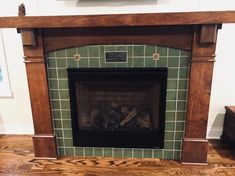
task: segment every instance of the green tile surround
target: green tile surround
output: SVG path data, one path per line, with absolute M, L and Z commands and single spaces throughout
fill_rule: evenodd
M 77 47 L 54 51 L 47 54 L 48 63 L 47 65 L 49 85 L 54 128 L 55 133 L 57 137 L 58 149 L 59 155 L 66 156 L 93 156 L 116 157 L 151 158 L 172 159 L 177 160 L 180 158 L 181 148 L 181 139 L 184 132 L 187 97 L 187 90 L 189 62 L 189 52 L 183 50 L 159 46 L 141 45 L 89 45 L 91 46 Z M 112 148 L 90 147 L 73 147 L 70 110 L 69 92 L 68 87 L 67 68 L 91 68 L 96 67 L 100 68 L 105 67 L 130 67 L 168 67 L 167 99 L 166 106 L 166 113 L 165 134 L 164 149 L 146 149 L 124 148 Z M 128 54 L 127 62 L 123 63 L 106 63 L 104 57 L 106 51 L 126 51 Z M 157 61 L 153 60 L 153 53 L 160 53 L 160 60 Z M 81 58 L 80 61 L 74 61 L 74 54 L 80 54 Z

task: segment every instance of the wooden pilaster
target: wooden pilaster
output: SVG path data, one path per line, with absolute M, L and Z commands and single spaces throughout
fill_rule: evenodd
M 187 164 L 193 163 L 202 164 L 206 164 L 207 162 L 208 141 L 206 140 L 206 136 L 208 116 L 210 96 L 212 79 L 213 70 L 215 53 L 216 39 L 217 29 L 218 31 L 217 25 L 202 25 L 202 29 L 198 28 L 193 32 L 192 49 L 192 55 L 190 69 L 189 84 L 189 88 L 187 110 L 187 115 L 185 131 L 185 135 L 183 141 L 183 146 L 182 153 L 181 162 Z
M 37 33 L 32 30 L 27 29 L 27 32 L 23 29 L 21 30 L 23 45 L 25 62 L 26 66 L 27 76 L 32 110 L 35 134 L 33 138 L 35 157 L 42 158 L 57 158 L 56 143 L 55 135 L 53 133 L 53 129 L 52 118 L 51 114 L 48 88 L 46 68 L 42 34 L 38 31 Z

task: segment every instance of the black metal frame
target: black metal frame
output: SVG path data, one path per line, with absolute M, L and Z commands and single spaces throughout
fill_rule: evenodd
M 90 146 L 99 147 L 111 147 L 144 148 L 164 148 L 164 136 L 165 116 L 166 96 L 168 68 L 67 68 L 68 75 L 70 98 L 71 112 L 72 122 L 73 142 L 74 146 L 81 146 L 86 147 Z M 76 89 L 75 84 L 77 80 L 84 81 L 99 81 L 97 80 L 106 81 L 156 81 L 160 82 L 160 87 L 159 120 L 159 130 L 134 131 L 113 131 L 83 130 L 79 129 L 78 122 L 78 114 L 76 94 Z

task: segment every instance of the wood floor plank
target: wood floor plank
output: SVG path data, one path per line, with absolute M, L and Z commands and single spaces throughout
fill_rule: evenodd
M 119 158 L 88 157 L 87 158 L 81 157 L 63 157 L 58 160 L 44 160 L 34 159 L 33 149 L 31 136 L 4 135 L 6 136 L 0 136 L 0 175 L 7 176 L 25 175 L 32 176 L 55 176 L 59 175 L 70 176 L 76 175 L 81 176 L 203 176 L 231 176 L 235 175 L 235 163 L 234 148 L 224 148 L 223 145 L 218 142 L 210 141 L 208 158 L 209 164 L 206 166 L 198 166 L 182 165 L 177 161 L 154 159 Z

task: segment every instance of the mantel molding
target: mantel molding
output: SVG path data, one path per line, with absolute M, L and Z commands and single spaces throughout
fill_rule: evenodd
M 235 23 L 235 11 L 208 11 L 206 12 L 188 12 L 166 13 L 154 13 L 132 14 L 118 14 L 96 15 L 88 15 L 66 16 L 34 16 L 4 17 L 0 17 L 0 28 L 53 28 L 76 27 L 108 27 L 115 26 L 113 27 L 122 26 L 149 26 L 172 25 L 187 25 L 210 24 Z

